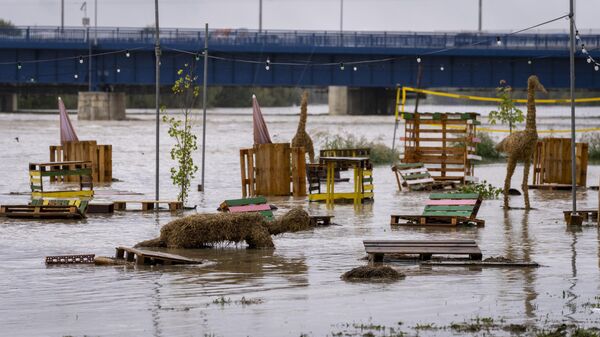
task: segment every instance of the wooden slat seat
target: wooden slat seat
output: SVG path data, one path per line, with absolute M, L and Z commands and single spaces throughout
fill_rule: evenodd
M 116 252 L 115 257 L 117 259 L 124 259 L 129 262 L 134 262 L 138 265 L 151 264 L 151 265 L 160 264 L 166 265 L 187 264 L 201 264 L 203 261 L 188 258 L 178 255 L 154 251 L 145 250 L 120 246 L 115 248 Z
M 142 208 L 140 209 L 143 211 L 149 211 L 155 209 L 155 204 L 168 204 L 168 211 L 175 211 L 183 209 L 183 202 L 175 200 L 129 200 L 125 201 L 121 200 L 122 201 L 113 201 L 114 210 L 119 211 L 123 211 L 127 210 L 127 204 L 141 204 Z
M 406 163 L 402 164 L 393 165 L 392 170 L 395 174 L 399 189 L 402 191 L 403 187 L 408 189 L 409 191 L 426 190 L 436 190 L 448 188 L 454 189 L 456 186 L 454 182 L 450 181 L 436 181 L 431 175 L 423 163 Z
M 468 255 L 471 260 L 481 260 L 482 254 L 475 241 L 471 240 L 437 240 L 433 241 L 427 240 L 364 240 L 363 243 L 366 251 L 369 256 L 369 260 L 373 262 L 382 262 L 385 254 L 404 255 L 418 255 L 420 260 L 430 260 L 433 255 Z
M 428 226 L 428 225 L 445 226 L 454 226 L 464 224 L 474 224 L 478 226 L 483 226 L 485 221 L 476 218 L 477 214 L 482 202 L 482 198 L 476 193 L 432 193 L 421 215 L 391 215 L 391 225 Z
M 271 207 L 267 202 L 267 199 L 264 197 L 256 197 L 252 198 L 232 199 L 223 201 L 219 206 L 218 210 L 224 212 L 238 213 L 251 212 L 257 212 L 264 216 L 266 219 L 271 220 L 274 216 L 272 212 Z
M 86 216 L 80 212 L 77 206 L 46 205 L 37 206 L 29 205 L 0 205 L 0 216 L 3 216 L 11 218 L 38 218 L 43 219 L 80 219 Z

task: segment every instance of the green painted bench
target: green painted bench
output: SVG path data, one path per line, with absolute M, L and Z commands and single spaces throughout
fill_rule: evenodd
M 391 225 L 424 226 L 432 225 L 437 226 L 451 226 L 471 224 L 478 226 L 484 226 L 485 221 L 476 218 L 478 212 L 482 202 L 481 196 L 476 193 L 432 193 L 421 215 L 391 215 Z
M 218 210 L 224 212 L 238 213 L 251 212 L 257 212 L 264 216 L 266 219 L 271 220 L 273 219 L 273 213 L 269 204 L 267 204 L 267 199 L 264 197 L 253 197 L 255 198 L 232 199 L 226 200 L 221 203 Z

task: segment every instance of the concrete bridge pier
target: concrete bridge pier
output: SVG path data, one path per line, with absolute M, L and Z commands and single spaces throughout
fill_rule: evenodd
M 125 93 L 113 92 L 78 92 L 78 120 L 124 120 L 125 118 L 126 98 Z
M 0 94 L 0 112 L 16 112 L 18 109 L 18 95 L 15 93 L 9 93 L 7 94 Z
M 379 88 L 355 88 L 343 86 L 329 86 L 329 93 L 328 97 L 329 107 L 329 114 L 334 115 L 388 115 L 393 113 L 395 101 L 395 89 Z

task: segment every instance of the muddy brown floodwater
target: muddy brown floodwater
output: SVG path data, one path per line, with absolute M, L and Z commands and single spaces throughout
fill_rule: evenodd
M 277 236 L 274 250 L 249 250 L 234 246 L 211 250 L 191 250 L 174 252 L 214 262 L 206 266 L 140 267 L 44 266 L 45 255 L 85 253 L 112 256 L 116 245 L 129 245 L 158 236 L 161 226 L 178 216 L 167 213 L 118 212 L 110 216 L 91 215 L 84 221 L 0 220 L 0 336 L 301 336 L 323 336 L 336 334 L 352 326 L 363 324 L 394 326 L 414 334 L 413 326 L 434 323 L 437 327 L 485 316 L 508 323 L 538 325 L 561 323 L 594 326 L 599 322 L 600 255 L 598 226 L 587 226 L 575 231 L 566 230 L 561 211 L 570 208 L 570 192 L 531 191 L 533 211 L 512 210 L 504 213 L 500 200 L 485 201 L 478 215 L 487 222 L 484 228 L 434 229 L 411 228 L 391 229 L 389 214 L 420 212 L 427 193 L 399 193 L 389 166 L 379 166 L 374 169 L 375 202 L 356 209 L 350 204 L 327 209 L 324 204 L 308 203 L 305 199 L 273 198 L 269 201 L 280 207 L 279 214 L 298 204 L 315 214 L 334 214 L 336 226 Z M 365 263 L 362 239 L 475 239 L 486 257 L 498 255 L 540 263 L 544 267 L 528 269 L 420 267 L 413 265 L 394 264 L 407 278 L 394 283 L 349 283 L 339 279 L 342 273 Z M 154 183 L 154 119 L 148 115 L 131 115 L 131 120 L 119 122 L 73 122 L 80 139 L 95 139 L 101 144 L 113 144 L 113 176 L 120 181 L 97 187 L 99 197 L 134 191 L 153 199 Z M 29 191 L 27 162 L 48 160 L 48 145 L 56 144 L 59 138 L 57 115 L 0 114 L 0 203 L 27 203 L 29 195 L 9 193 Z M 197 206 L 197 212 L 214 212 L 221 200 L 240 197 L 239 148 L 252 145 L 251 118 L 247 111 L 245 115 L 215 113 L 208 116 L 206 193 L 191 192 L 189 204 Z M 308 133 L 351 133 L 391 144 L 392 117 L 309 116 Z M 290 141 L 295 131 L 298 116 L 268 114 L 265 118 L 274 141 Z M 172 143 L 163 124 L 161 144 L 161 199 L 175 198 L 176 192 L 170 183 L 168 149 Z M 503 185 L 504 164 L 477 166 L 475 174 L 497 186 Z M 598 208 L 598 191 L 584 190 L 577 193 L 580 208 Z M 588 167 L 588 185 L 597 185 L 600 170 L 597 165 Z M 453 335 L 453 330 L 419 331 L 420 335 Z M 519 188 L 522 171 L 519 166 L 511 186 Z M 512 197 L 513 206 L 523 206 L 522 197 Z M 139 199 L 143 196 L 119 195 L 118 199 Z M 567 121 L 557 120 L 557 128 L 565 128 Z

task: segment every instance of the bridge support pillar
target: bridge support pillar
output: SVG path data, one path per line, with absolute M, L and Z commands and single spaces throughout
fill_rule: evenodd
M 395 100 L 394 91 L 384 88 L 353 88 L 342 86 L 330 86 L 328 98 L 329 106 L 329 113 L 332 115 L 364 115 L 387 114 L 392 114 Z
M 78 120 L 121 120 L 125 119 L 126 98 L 125 93 L 109 92 L 78 92 Z
M 15 93 L 10 93 L 8 94 L 0 94 L 0 112 L 16 112 L 18 109 L 18 95 Z

